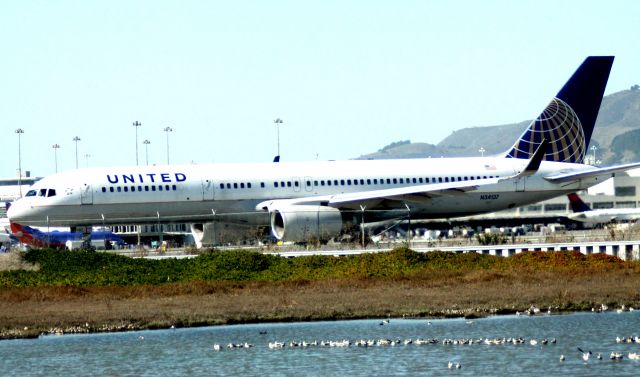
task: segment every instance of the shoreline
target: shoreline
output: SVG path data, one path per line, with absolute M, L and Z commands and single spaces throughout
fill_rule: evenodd
M 45 335 L 116 332 L 234 324 L 391 318 L 444 318 L 461 317 L 474 318 L 523 312 L 533 305 L 545 311 L 551 308 L 552 314 L 589 311 L 604 304 L 612 310 L 622 307 L 640 307 L 640 274 L 632 270 L 563 269 L 559 271 L 514 271 L 503 272 L 476 270 L 460 274 L 446 274 L 426 277 L 421 275 L 391 278 L 328 279 L 313 281 L 263 282 L 217 282 L 181 283 L 127 287 L 76 287 L 4 288 L 0 294 L 0 339 L 34 338 Z

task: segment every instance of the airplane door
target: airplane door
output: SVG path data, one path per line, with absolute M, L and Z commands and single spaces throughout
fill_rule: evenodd
M 298 177 L 293 177 L 293 187 L 295 192 L 299 192 L 301 189 L 300 184 L 301 186 L 300 178 Z
M 93 204 L 93 192 L 90 184 L 84 184 L 81 188 L 81 204 Z
M 517 192 L 521 192 L 525 191 L 526 185 L 526 181 L 527 177 L 522 177 L 515 180 L 515 191 Z
M 203 200 L 214 200 L 214 185 L 212 180 L 208 179 L 202 179 L 202 184 Z

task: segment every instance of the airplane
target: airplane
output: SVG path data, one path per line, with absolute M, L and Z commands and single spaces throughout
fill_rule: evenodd
M 636 221 L 640 219 L 640 208 L 620 208 L 600 209 L 592 210 L 576 193 L 572 193 L 567 196 L 573 213 L 569 214 L 570 219 L 586 223 L 599 224 L 608 223 L 614 221 Z
M 56 231 L 44 232 L 30 227 L 21 225 L 17 223 L 10 223 L 10 229 L 13 237 L 19 242 L 30 247 L 42 247 L 62 249 L 66 247 L 68 241 L 79 241 L 83 240 L 83 232 Z M 100 242 L 106 246 L 105 240 L 110 241 L 109 247 L 116 245 L 121 248 L 125 244 L 124 240 L 112 232 L 104 230 L 91 231 L 91 240 Z
M 31 186 L 26 195 L 14 203 L 7 213 L 12 222 L 27 225 L 48 225 L 69 226 L 89 234 L 88 227 L 98 224 L 126 224 L 188 222 L 198 246 L 215 244 L 216 224 L 236 224 L 242 226 L 262 227 L 278 241 L 303 242 L 332 240 L 348 229 L 356 229 L 362 224 L 399 218 L 412 219 L 451 218 L 492 212 L 530 204 L 581 190 L 602 182 L 620 172 L 640 166 L 636 163 L 605 167 L 582 164 L 591 137 L 613 61 L 614 56 L 589 56 L 579 67 L 557 94 L 508 151 L 498 156 L 391 160 L 358 160 L 230 164 L 143 166 L 92 168 L 63 172 L 46 177 Z
M 0 218 L 0 244 L 4 244 L 5 243 L 9 244 L 13 241 L 11 237 L 11 233 L 9 229 L 9 222 L 8 218 Z

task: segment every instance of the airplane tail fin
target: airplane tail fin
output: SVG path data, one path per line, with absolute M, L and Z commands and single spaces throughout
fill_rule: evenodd
M 568 197 L 569 201 L 572 212 L 576 213 L 580 213 L 588 211 L 591 211 L 591 208 L 585 203 L 582 200 L 576 193 L 572 193 L 568 195 Z
M 539 116 L 533 121 L 506 155 L 509 158 L 530 159 L 540 144 L 544 139 L 548 140 L 550 145 L 543 160 L 551 161 L 579 163 L 583 161 L 593 130 L 614 58 L 613 56 L 589 56 L 581 65 Z
M 17 238 L 19 242 L 31 245 L 39 245 L 41 238 L 41 232 L 28 226 L 24 226 L 20 224 L 11 222 L 10 227 L 11 233 Z

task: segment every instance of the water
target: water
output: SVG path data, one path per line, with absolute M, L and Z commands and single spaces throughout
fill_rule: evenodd
M 583 313 L 534 317 L 504 316 L 479 319 L 469 323 L 462 319 L 424 320 L 391 319 L 389 325 L 380 325 L 381 320 L 374 320 L 273 324 L 259 324 L 85 335 L 48 336 L 37 339 L 0 341 L 0 375 L 25 376 L 81 375 L 86 376 L 201 376 L 205 375 L 284 376 L 322 376 L 335 375 L 364 376 L 444 375 L 473 376 L 504 375 L 535 376 L 565 376 L 640 375 L 640 361 L 628 360 L 628 352 L 640 352 L 640 343 L 616 344 L 616 337 L 640 336 L 640 311 L 619 313 Z M 398 339 L 437 338 L 441 343 L 433 345 L 408 345 L 361 347 L 323 347 L 268 349 L 269 342 L 375 339 L 381 338 Z M 444 338 L 498 338 L 524 337 L 528 343 L 520 345 L 442 345 Z M 213 350 L 212 345 L 219 342 L 223 347 L 230 343 L 253 343 L 251 348 Z M 538 340 L 557 338 L 557 344 L 531 346 L 528 341 L 531 337 Z M 577 347 L 594 352 L 592 358 L 585 364 Z M 612 351 L 624 353 L 624 360 L 616 362 L 608 360 Z M 461 363 L 461 369 L 447 369 L 448 361 Z M 566 362 L 558 361 L 561 354 L 566 355 Z M 597 353 L 603 354 L 603 360 L 595 359 Z

